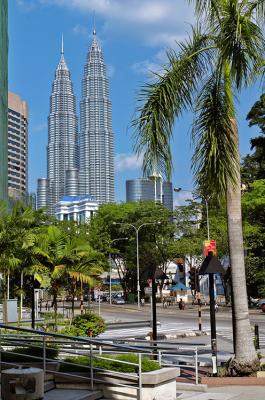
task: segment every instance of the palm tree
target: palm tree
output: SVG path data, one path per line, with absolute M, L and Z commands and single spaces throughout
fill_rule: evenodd
M 92 285 L 94 282 L 94 278 L 102 273 L 102 255 L 98 252 L 94 251 L 87 242 L 84 241 L 84 238 L 78 236 L 78 234 L 69 236 L 57 226 L 48 226 L 45 232 L 39 237 L 40 245 L 45 255 L 42 261 L 43 265 L 47 267 L 47 271 L 42 274 L 37 274 L 36 276 L 40 283 L 48 280 L 50 288 L 52 293 L 55 316 L 55 328 L 57 325 L 57 301 L 60 290 L 67 284 L 68 276 L 74 285 L 78 281 Z
M 3 291 L 5 323 L 8 321 L 7 308 L 7 299 L 8 295 L 7 282 L 9 275 L 22 270 L 29 265 L 29 255 L 31 252 L 31 259 L 35 250 L 33 250 L 36 239 L 36 234 L 33 230 L 48 218 L 45 215 L 42 211 L 35 211 L 30 207 L 25 206 L 18 202 L 16 202 L 10 212 L 4 203 L 1 203 L 0 208 L 0 271 L 3 276 L 2 283 L 3 287 Z
M 261 23 L 263 22 L 265 11 L 265 0 L 189 0 L 194 2 L 198 23 L 193 29 L 191 37 L 184 42 L 180 43 L 178 52 L 172 50 L 168 52 L 168 63 L 162 74 L 155 74 L 155 80 L 143 86 L 140 96 L 139 114 L 132 124 L 136 127 L 135 136 L 135 148 L 138 153 L 144 153 L 143 169 L 145 174 L 160 170 L 168 179 L 171 175 L 172 161 L 170 142 L 175 120 L 187 109 L 195 112 L 192 134 L 195 145 L 192 163 L 198 188 L 205 194 L 210 193 L 218 199 L 226 198 L 228 222 L 230 256 L 234 292 L 236 321 L 236 346 L 235 357 L 230 365 L 236 373 L 248 373 L 258 367 L 258 362 L 252 339 L 248 310 L 245 274 L 241 211 L 240 159 L 235 104 L 235 100 L 243 86 L 247 86 L 257 77 L 263 63 L 262 57 L 264 53 L 264 40 Z

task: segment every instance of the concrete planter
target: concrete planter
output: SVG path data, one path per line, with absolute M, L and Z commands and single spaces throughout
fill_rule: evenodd
M 142 400 L 176 400 L 176 379 L 180 374 L 179 368 L 163 368 L 159 370 L 148 372 L 142 374 Z M 136 374 L 128 374 L 125 380 L 123 375 L 122 378 L 112 374 L 101 373 L 97 374 L 97 378 L 103 380 L 105 383 L 97 383 L 96 385 L 98 389 L 102 390 L 105 398 L 121 400 L 128 400 L 128 398 L 137 399 L 137 388 L 132 387 L 128 388 L 123 386 L 119 386 L 118 383 L 123 384 L 127 384 L 131 386 L 135 386 L 138 385 L 138 379 Z
M 2 370 L 5 369 L 13 368 L 14 364 L 27 367 L 33 367 L 42 369 L 43 367 L 43 363 L 41 362 L 30 362 L 32 363 L 26 362 L 21 362 L 17 363 L 13 362 L 7 363 L 9 362 L 2 362 L 1 364 L 1 368 Z M 59 369 L 59 363 L 56 361 L 46 362 L 46 372 L 51 372 L 58 371 Z
M 142 374 L 142 400 L 176 400 L 176 379 L 180 374 L 179 368 L 173 368 L 163 368 L 159 370 L 148 372 Z M 138 378 L 136 374 L 131 373 L 123 374 L 116 372 L 101 372 L 95 374 L 94 378 L 95 378 L 94 388 L 102 391 L 104 395 L 104 398 L 122 400 L 137 399 L 137 394 Z M 60 374 L 55 374 L 55 379 L 56 387 L 61 388 L 72 388 L 87 386 L 88 384 L 81 377 L 82 375 L 88 377 L 89 373 L 85 374 L 76 372 L 75 375 L 80 375 L 80 379 L 76 376 L 71 377 L 71 383 L 69 382 L 69 378 Z M 121 385 L 127 385 L 132 387 L 119 386 Z M 101 382 L 96 382 L 97 380 Z
M 265 371 L 257 371 L 257 378 L 265 378 Z

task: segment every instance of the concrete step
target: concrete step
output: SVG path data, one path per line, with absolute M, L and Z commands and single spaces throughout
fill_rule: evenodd
M 176 400 L 181 400 L 240 400 L 240 393 L 236 394 L 216 393 L 202 393 L 194 392 L 188 391 L 190 392 L 177 392 Z
M 55 389 L 55 384 L 53 380 L 49 381 L 44 382 L 44 391 L 45 393 L 51 390 Z
M 100 391 L 76 390 L 74 388 L 73 390 L 65 389 L 55 389 L 48 392 L 44 394 L 44 400 L 94 400 L 101 399 L 103 396 L 102 392 Z

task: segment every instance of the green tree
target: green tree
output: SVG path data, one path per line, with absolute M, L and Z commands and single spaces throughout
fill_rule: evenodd
M 142 103 L 139 107 L 139 115 L 134 122 L 136 129 L 136 149 L 138 153 L 144 152 L 144 174 L 159 170 L 169 178 L 171 174 L 172 164 L 170 141 L 175 120 L 187 109 L 192 109 L 196 114 L 193 125 L 193 138 L 195 145 L 193 160 L 193 167 L 197 184 L 202 193 L 210 193 L 217 198 L 222 199 L 226 197 L 231 268 L 233 285 L 236 326 L 236 345 L 235 358 L 231 361 L 230 366 L 234 373 L 243 374 L 257 369 L 259 364 L 252 339 L 248 310 L 242 229 L 240 163 L 237 125 L 234 98 L 238 96 L 243 86 L 247 86 L 257 74 L 263 64 L 264 42 L 262 27 L 264 12 L 264 1 L 246 0 L 190 0 L 195 6 L 198 22 L 192 33 L 192 37 L 179 44 L 179 52 L 168 51 L 168 63 L 163 73 L 156 75 L 155 81 L 143 87 L 141 95 Z
M 244 223 L 244 231 L 245 247 L 247 252 L 246 261 L 247 286 L 249 295 L 255 297 L 259 296 L 264 298 L 265 294 L 265 179 L 261 180 L 257 180 L 250 184 L 247 192 L 243 194 L 242 200 Z
M 162 265 L 165 273 L 168 265 L 168 261 L 172 258 L 170 251 L 170 244 L 174 239 L 174 226 L 172 223 L 172 215 L 163 205 L 150 202 L 134 202 L 136 203 L 113 204 L 108 204 L 100 207 L 97 213 L 92 219 L 89 234 L 89 238 L 91 245 L 108 256 L 110 254 L 117 268 L 125 295 L 129 292 L 137 293 L 136 244 L 136 231 L 128 224 L 132 224 L 137 228 L 143 224 L 149 224 L 141 227 L 139 231 L 139 255 L 140 277 L 140 285 L 142 293 L 155 268 Z M 128 238 L 128 240 L 114 240 L 121 238 Z M 114 226 L 113 222 L 118 223 Z M 154 224 L 158 222 L 161 224 Z
M 2 285 L 3 287 L 4 306 L 7 323 L 7 305 L 6 301 L 7 297 L 7 280 L 10 274 L 20 273 L 29 270 L 30 260 L 33 260 L 34 256 L 37 251 L 37 247 L 35 247 L 36 239 L 36 229 L 48 220 L 46 215 L 41 211 L 35 211 L 31 208 L 17 202 L 9 212 L 3 203 L 0 210 L 0 268 L 3 275 Z
M 243 159 L 241 170 L 242 172 L 242 182 L 247 185 L 256 180 L 265 178 L 265 94 L 262 94 L 260 98 L 253 106 L 247 116 L 247 120 L 249 121 L 249 126 L 259 126 L 261 135 L 250 140 L 251 150 L 255 150 L 252 154 L 247 154 Z

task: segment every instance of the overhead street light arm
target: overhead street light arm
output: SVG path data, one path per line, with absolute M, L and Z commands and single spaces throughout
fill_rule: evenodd
M 126 225 L 131 227 L 135 230 L 136 234 L 136 251 L 137 271 L 137 295 L 138 309 L 140 309 L 140 277 L 139 258 L 139 231 L 143 226 L 150 225 L 160 225 L 162 221 L 158 221 L 146 223 L 141 224 L 138 228 L 132 224 L 130 223 L 123 223 L 115 222 L 114 220 L 113 225 Z

